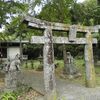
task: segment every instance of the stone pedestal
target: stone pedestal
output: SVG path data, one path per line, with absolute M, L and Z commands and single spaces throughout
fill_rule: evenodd
M 18 75 L 19 71 L 10 71 L 6 73 L 5 76 L 5 91 L 11 91 L 11 92 L 16 90 L 17 88 L 18 79 Z

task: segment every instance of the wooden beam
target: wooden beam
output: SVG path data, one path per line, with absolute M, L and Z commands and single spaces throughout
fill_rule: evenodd
M 42 29 L 46 29 L 47 27 L 51 27 L 52 30 L 55 30 L 60 31 L 58 30 L 63 31 L 69 31 L 71 25 L 67 24 L 60 23 L 50 22 L 43 20 L 37 19 L 33 17 L 29 16 L 27 16 L 23 19 L 28 22 L 28 26 L 30 26 L 34 28 Z M 96 28 L 85 26 L 75 25 L 77 28 L 77 32 L 85 32 L 85 33 L 89 30 L 92 32 L 96 32 L 99 30 Z
M 76 38 L 76 41 L 72 42 L 69 42 L 69 39 L 66 37 L 53 37 L 53 43 L 60 44 L 86 44 L 87 42 L 86 43 L 86 38 Z M 31 43 L 34 44 L 32 43 L 37 44 L 38 43 L 39 44 L 43 44 L 47 41 L 49 40 L 43 36 L 32 36 Z M 93 38 L 92 41 L 93 44 L 96 44 L 97 43 L 97 39 L 95 38 Z

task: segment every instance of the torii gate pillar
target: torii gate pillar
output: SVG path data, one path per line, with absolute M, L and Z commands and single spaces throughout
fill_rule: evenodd
M 85 62 L 86 72 L 86 86 L 89 87 L 95 87 L 96 83 L 95 85 L 95 74 L 94 63 L 93 54 L 92 41 L 92 36 L 90 31 L 89 30 L 86 34 L 86 42 L 88 43 L 85 44 L 84 53 Z
M 54 99 L 56 96 L 56 88 L 55 75 L 54 76 L 55 71 L 54 60 L 54 55 L 53 42 L 52 33 L 52 29 L 49 27 L 45 29 L 44 34 L 44 39 L 45 41 L 44 46 L 43 50 L 44 48 L 43 52 L 43 56 L 44 60 L 43 58 L 44 66 L 44 83 L 46 95 L 45 96 L 45 100 L 54 100 Z

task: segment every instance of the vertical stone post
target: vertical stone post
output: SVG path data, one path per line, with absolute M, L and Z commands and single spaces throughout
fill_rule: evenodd
M 56 100 L 56 87 L 55 78 L 55 74 L 53 73 L 55 73 L 54 58 L 54 53 L 53 44 L 52 31 L 50 27 L 49 26 L 46 30 L 45 28 L 44 36 L 45 40 L 43 52 L 44 62 L 43 60 L 44 64 L 44 78 L 45 92 L 46 92 L 45 96 L 45 100 Z
M 68 38 L 70 42 L 72 42 L 76 41 L 77 29 L 78 28 L 74 25 L 71 25 L 73 26 L 70 26 L 69 31 L 69 37 Z
M 91 32 L 88 31 L 86 34 L 86 38 L 85 51 L 84 50 L 85 56 L 85 60 L 86 74 L 86 86 L 91 88 L 94 87 L 95 87 L 95 72 L 94 65 L 93 54 L 92 41 L 92 37 Z

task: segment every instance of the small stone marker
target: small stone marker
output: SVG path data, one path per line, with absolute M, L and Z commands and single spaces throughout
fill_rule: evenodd
M 77 69 L 75 67 L 74 61 L 73 57 L 72 57 L 70 52 L 67 52 L 67 60 L 66 65 L 67 63 L 66 67 L 67 65 L 66 71 L 68 75 L 73 75 L 77 73 Z

